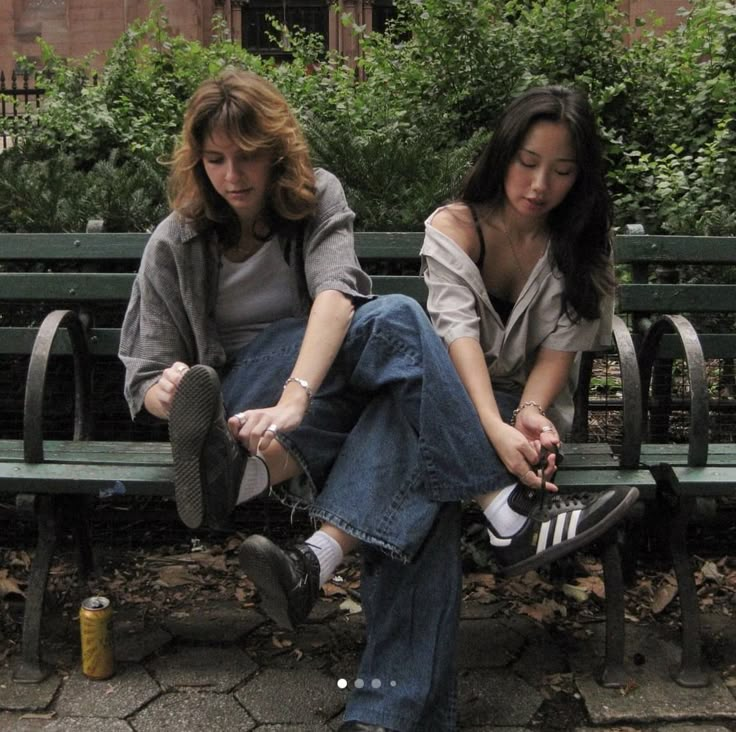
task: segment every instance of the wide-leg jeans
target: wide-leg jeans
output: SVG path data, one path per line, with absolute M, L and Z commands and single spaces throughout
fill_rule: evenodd
M 364 542 L 363 604 L 367 622 L 367 639 L 359 674 L 364 685 L 353 689 L 345 717 L 398 730 L 451 730 L 455 728 L 455 650 L 461 585 L 458 502 L 507 485 L 512 480 L 487 441 L 474 408 L 439 337 L 421 307 L 411 298 L 391 294 L 357 306 L 343 346 L 300 427 L 277 437 L 302 466 L 312 495 L 308 497 L 310 514 L 335 525 Z M 304 333 L 305 321 L 290 318 L 271 325 L 238 354 L 222 379 L 226 414 L 276 403 L 283 384 L 292 371 Z

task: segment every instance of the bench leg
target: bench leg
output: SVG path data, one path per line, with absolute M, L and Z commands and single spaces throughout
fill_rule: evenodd
M 619 547 L 619 529 L 613 529 L 602 538 L 602 557 L 606 603 L 606 638 L 605 659 L 599 682 L 602 686 L 609 688 L 620 688 L 626 686 L 626 677 L 624 668 L 625 634 L 624 587 L 622 565 Z
M 80 580 L 87 581 L 94 573 L 94 562 L 89 529 L 89 500 L 87 496 L 66 496 L 64 503 L 64 523 L 70 526 L 78 554 L 78 564 Z
M 43 667 L 40 657 L 40 636 L 44 602 L 50 567 L 57 540 L 57 521 L 55 501 L 52 496 L 43 495 L 36 497 L 36 507 L 38 530 L 37 545 L 30 572 L 23 621 L 22 656 L 13 673 L 13 680 L 20 683 L 39 683 L 48 676 L 49 671 Z
M 680 604 L 682 629 L 682 651 L 680 668 L 675 677 L 676 682 L 683 687 L 700 687 L 707 686 L 709 682 L 707 675 L 703 671 L 701 663 L 701 637 L 699 608 L 692 562 L 687 550 L 687 531 L 689 520 L 695 509 L 695 497 L 680 498 L 671 516 L 669 538 L 672 561 L 677 581 Z

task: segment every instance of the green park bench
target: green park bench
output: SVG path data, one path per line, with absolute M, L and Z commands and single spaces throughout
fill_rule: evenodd
M 702 686 L 708 682 L 701 665 L 701 641 L 697 591 L 687 540 L 689 526 L 713 516 L 717 498 L 736 498 L 736 445 L 733 438 L 736 425 L 736 401 L 731 390 L 736 349 L 736 237 L 632 235 L 618 238 L 615 260 L 629 273 L 618 289 L 618 312 L 628 316 L 638 355 L 642 388 L 642 442 L 639 462 L 650 470 L 658 483 L 658 518 L 666 518 L 670 551 L 677 581 L 682 623 L 682 658 L 676 681 L 685 686 Z M 671 439 L 678 432 L 680 440 Z
M 8 372 L 16 389 L 24 389 L 18 425 L 0 440 L 0 492 L 13 495 L 19 508 L 34 512 L 39 530 L 26 596 L 21 660 L 13 676 L 17 681 L 36 682 L 46 675 L 40 659 L 41 622 L 47 581 L 56 543 L 62 529 L 72 529 L 78 543 L 82 576 L 93 569 L 86 508 L 91 499 L 113 495 L 174 497 L 170 448 L 161 429 L 149 438 L 131 423 L 124 407 L 115 414 L 114 401 L 122 403 L 122 367 L 116 358 L 120 324 L 147 234 L 86 233 L 82 234 L 0 234 L 0 357 L 13 365 Z M 655 502 L 663 482 L 645 460 L 642 436 L 645 423 L 635 345 L 638 339 L 621 318 L 614 322 L 614 347 L 604 354 L 591 354 L 586 363 L 604 357 L 617 363 L 621 389 L 617 404 L 624 425 L 615 440 L 590 442 L 579 439 L 566 443 L 566 463 L 555 479 L 561 490 L 570 492 L 604 490 L 613 484 L 637 485 L 644 503 Z M 403 293 L 425 304 L 426 290 L 417 266 L 422 233 L 356 233 L 357 255 L 372 276 L 376 293 Z M 606 593 L 606 656 L 600 681 L 607 686 L 624 686 L 624 583 L 618 530 L 601 541 Z M 577 403 L 577 429 L 597 409 L 596 399 L 588 400 L 591 369 L 584 368 Z M 48 398 L 55 363 L 66 386 L 61 399 Z M 95 392 L 101 381 L 99 370 L 114 384 L 114 398 Z M 617 248 L 629 252 L 631 237 L 618 237 Z M 622 287 L 621 315 L 631 313 Z M 98 404 L 103 403 L 105 415 L 99 414 Z

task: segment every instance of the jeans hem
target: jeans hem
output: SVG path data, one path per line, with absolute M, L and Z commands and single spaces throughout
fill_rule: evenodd
M 355 527 L 337 515 L 325 509 L 312 506 L 310 509 L 310 516 L 323 522 L 333 525 L 349 534 L 363 543 L 376 547 L 386 554 L 392 559 L 399 561 L 404 564 L 408 564 L 412 560 L 406 553 L 393 544 L 385 540 L 371 535 L 362 530 Z
M 362 711 L 352 711 L 344 716 L 343 722 L 361 722 L 365 724 L 378 725 L 397 732 L 426 732 L 426 730 L 418 730 L 419 721 L 412 721 L 404 717 L 399 717 L 391 715 L 380 709 L 374 709 L 367 707 Z M 447 725 L 443 724 L 440 726 L 432 726 L 432 732 L 456 732 L 457 728 L 456 724 Z

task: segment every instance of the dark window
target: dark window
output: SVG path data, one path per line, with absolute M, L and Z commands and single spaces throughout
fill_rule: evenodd
M 252 53 L 267 57 L 288 58 L 288 53 L 279 48 L 273 37 L 275 33 L 270 18 L 271 16 L 292 29 L 298 27 L 310 33 L 316 33 L 323 37 L 326 49 L 328 34 L 328 5 L 326 0 L 251 0 L 243 7 L 243 30 L 244 46 Z
M 396 9 L 393 0 L 374 0 L 372 12 L 372 30 L 377 32 L 384 33 L 386 29 L 387 22 L 396 17 Z

